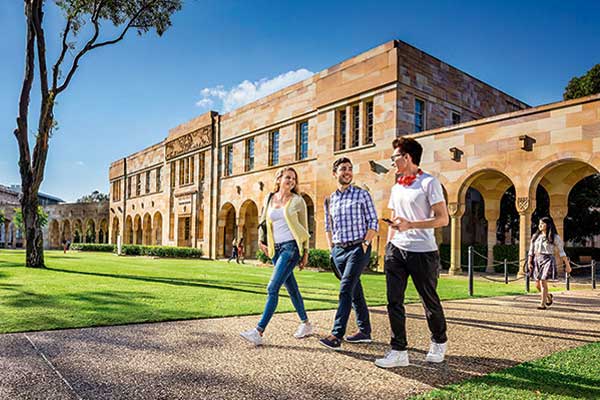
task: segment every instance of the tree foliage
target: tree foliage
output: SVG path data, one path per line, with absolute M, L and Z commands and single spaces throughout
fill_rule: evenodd
M 37 194 L 43 179 L 50 137 L 57 124 L 54 114 L 54 109 L 58 98 L 68 87 L 83 57 L 93 50 L 118 43 L 131 29 L 141 35 L 153 29 L 161 36 L 170 26 L 173 13 L 181 9 L 183 0 L 54 0 L 54 4 L 60 8 L 64 17 L 64 24 L 60 34 L 61 38 L 58 57 L 53 65 L 48 63 L 46 51 L 46 36 L 43 25 L 44 7 L 48 3 L 43 0 L 24 0 L 24 8 L 26 29 L 25 70 L 18 105 L 17 128 L 13 131 L 19 146 L 19 168 L 22 191 L 21 203 L 26 240 L 26 267 L 44 267 L 43 250 L 43 239 L 37 211 L 38 203 Z M 40 88 L 39 116 L 37 126 L 29 127 L 29 111 L 31 91 L 34 85 L 37 66 L 37 81 L 35 86 Z M 109 33 L 102 32 L 105 25 L 112 25 L 115 29 L 109 29 Z M 30 146 L 30 133 L 36 140 L 32 150 Z M 104 37 L 116 31 L 117 33 L 109 37 Z M 86 40 L 80 37 L 87 36 Z
M 590 69 L 587 73 L 579 77 L 573 77 L 569 82 L 565 88 L 563 99 L 566 100 L 574 99 L 594 94 L 600 93 L 600 64 L 597 64 Z
M 25 229 L 25 226 L 23 214 L 21 208 L 15 208 L 14 223 L 17 228 L 22 231 Z M 41 206 L 38 206 L 37 212 L 38 218 L 39 223 L 41 227 L 45 227 L 48 222 L 48 215 Z
M 94 190 L 91 194 L 82 196 L 81 198 L 77 199 L 77 203 L 93 203 L 98 202 L 109 201 L 109 197 L 108 194 L 102 193 L 97 190 Z
M 5 223 L 6 219 L 4 210 L 0 210 L 0 225 L 3 225 Z
M 595 174 L 584 179 L 577 183 L 573 188 L 569 196 L 569 208 L 568 215 L 565 219 L 565 239 L 574 241 L 579 244 L 585 244 L 585 241 L 595 235 L 600 235 L 600 174 Z

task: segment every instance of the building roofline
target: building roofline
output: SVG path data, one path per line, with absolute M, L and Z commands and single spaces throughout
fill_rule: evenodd
M 479 126 L 511 119 L 555 110 L 593 102 L 600 101 L 600 93 L 592 95 L 570 100 L 554 102 L 539 106 L 511 112 L 496 115 L 459 124 L 429 130 L 413 134 L 407 135 L 408 136 L 416 139 L 429 136 L 437 135 L 467 128 L 473 128 Z

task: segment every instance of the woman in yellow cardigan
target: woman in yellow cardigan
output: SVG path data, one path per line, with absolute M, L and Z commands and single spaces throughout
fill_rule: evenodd
M 265 198 L 260 224 L 266 227 L 267 244 L 259 241 L 262 251 L 268 256 L 272 258 L 274 270 L 267 288 L 268 296 L 262 317 L 256 328 L 240 333 L 243 338 L 256 345 L 262 345 L 264 331 L 274 313 L 277 306 L 280 288 L 284 284 L 301 322 L 294 336 L 299 339 L 310 335 L 314 332 L 306 314 L 304 303 L 297 284 L 293 271 L 296 265 L 302 270 L 308 261 L 308 244 L 310 236 L 308 230 L 307 207 L 303 197 L 297 192 L 298 180 L 297 172 L 291 166 L 279 169 L 275 177 L 275 186 L 273 192 Z

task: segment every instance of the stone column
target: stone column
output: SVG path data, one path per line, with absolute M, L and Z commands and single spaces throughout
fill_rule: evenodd
M 550 213 L 555 223 L 557 229 L 557 233 L 563 241 L 563 243 L 565 239 L 564 234 L 564 220 L 568 213 L 568 206 L 565 199 L 565 204 L 561 205 L 551 206 L 550 209 Z M 555 255 L 557 266 L 557 272 L 559 276 L 563 276 L 565 272 L 565 267 L 564 263 L 561 258 L 558 250 L 555 250 Z
M 95 234 L 95 243 L 100 243 L 99 235 L 100 233 L 100 228 L 97 228 Z
M 529 197 L 517 197 L 516 204 L 516 208 L 519 213 L 519 266 L 518 277 L 521 277 L 525 275 L 525 268 L 524 263 L 527 258 L 531 236 L 531 218 L 534 208 Z
M 450 223 L 451 227 L 450 265 L 449 275 L 456 275 L 461 274 L 461 219 L 464 213 L 464 207 L 458 203 L 449 203 L 448 206 L 449 215 L 451 219 Z
M 486 272 L 493 273 L 494 271 L 493 263 L 494 263 L 493 249 L 496 244 L 497 240 L 497 221 L 500 215 L 500 211 L 496 209 L 485 209 L 485 217 L 488 223 L 487 236 L 487 248 L 488 246 L 487 255 L 487 263 Z

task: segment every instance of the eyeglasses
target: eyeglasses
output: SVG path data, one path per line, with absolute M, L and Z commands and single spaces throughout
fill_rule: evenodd
M 390 157 L 391 162 L 394 163 L 395 163 L 395 162 L 398 158 L 402 157 L 407 153 L 402 153 L 398 154 L 395 154 Z

